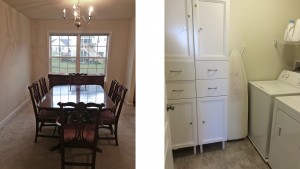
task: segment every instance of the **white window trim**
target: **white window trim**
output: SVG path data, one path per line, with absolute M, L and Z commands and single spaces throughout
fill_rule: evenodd
M 49 46 L 50 38 L 51 34 L 77 34 L 78 37 L 78 34 L 84 35 L 84 34 L 88 35 L 93 34 L 97 35 L 102 34 L 107 34 L 109 38 L 107 45 L 107 50 L 106 65 L 106 69 L 104 75 L 105 73 L 105 83 L 109 76 L 110 64 L 110 52 L 112 41 L 113 34 L 112 31 L 99 31 L 101 32 L 95 31 L 91 31 L 87 33 L 88 32 L 74 31 L 67 31 L 69 32 L 61 31 L 52 31 L 48 30 L 46 34 L 47 38 L 46 37 L 47 42 L 46 40 L 47 50 L 46 48 L 47 55 L 46 53 L 48 64 L 48 74 L 51 73 L 50 70 L 51 65 L 50 60 L 50 50 Z M 80 50 L 80 48 L 77 48 L 78 51 L 78 49 Z M 79 52 L 80 55 L 80 51 Z M 77 39 L 78 41 L 78 38 Z M 77 65 L 76 66 L 77 68 Z

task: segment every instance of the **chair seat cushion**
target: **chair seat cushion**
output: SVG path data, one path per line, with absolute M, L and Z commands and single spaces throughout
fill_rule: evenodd
M 84 138 L 81 138 L 81 135 L 78 131 L 76 127 L 76 125 L 69 124 L 64 126 L 64 141 L 66 142 L 74 140 L 75 141 L 79 141 L 83 139 L 89 143 L 93 143 L 95 134 L 95 125 L 88 125 L 88 124 L 84 126 L 84 128 L 82 132 L 82 137 Z
M 38 117 L 40 120 L 41 121 L 46 122 L 50 122 L 55 123 L 58 116 L 58 112 L 54 111 L 50 111 L 42 110 L 38 116 Z
M 101 120 L 102 124 L 106 125 L 110 124 L 114 124 L 115 122 L 115 117 L 112 111 L 108 110 L 104 111 L 103 111 L 101 115 Z

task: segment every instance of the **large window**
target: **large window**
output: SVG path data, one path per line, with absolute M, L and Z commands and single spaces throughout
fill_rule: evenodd
M 49 40 L 50 70 L 51 73 L 74 73 L 78 72 L 83 73 L 88 73 L 92 74 L 97 73 L 106 73 L 109 35 L 107 34 L 50 34 Z

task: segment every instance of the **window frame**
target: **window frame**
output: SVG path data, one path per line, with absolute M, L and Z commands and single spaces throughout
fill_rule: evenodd
M 84 36 L 99 36 L 103 35 L 107 36 L 106 49 L 106 57 L 99 57 L 104 60 L 105 64 L 104 72 L 103 73 L 105 76 L 106 77 L 108 73 L 109 68 L 110 48 L 111 44 L 112 34 L 111 32 L 95 32 L 91 33 L 79 32 L 60 32 L 50 31 L 48 32 L 47 33 L 47 38 L 48 66 L 48 73 L 54 74 L 57 73 L 59 74 L 64 73 L 68 73 L 66 72 L 53 72 L 51 58 L 53 58 L 50 53 L 51 51 L 51 44 L 50 39 L 51 41 L 51 36 L 75 36 L 77 37 L 76 46 L 76 54 L 75 59 L 76 57 L 75 73 L 80 73 L 80 69 L 81 47 L 81 37 Z M 61 56 L 56 57 L 59 58 L 61 58 Z M 95 73 L 90 73 L 93 74 Z

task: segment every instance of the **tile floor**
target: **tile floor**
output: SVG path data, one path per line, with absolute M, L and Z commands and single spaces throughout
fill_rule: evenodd
M 242 139 L 235 141 L 230 141 L 226 142 L 225 150 L 222 150 L 222 144 L 220 143 L 209 144 L 203 146 L 204 153 L 200 154 L 200 146 L 197 147 L 197 153 L 193 154 L 193 147 L 185 148 L 173 151 L 174 163 L 174 168 L 177 169 L 271 169 L 263 160 L 248 139 Z

